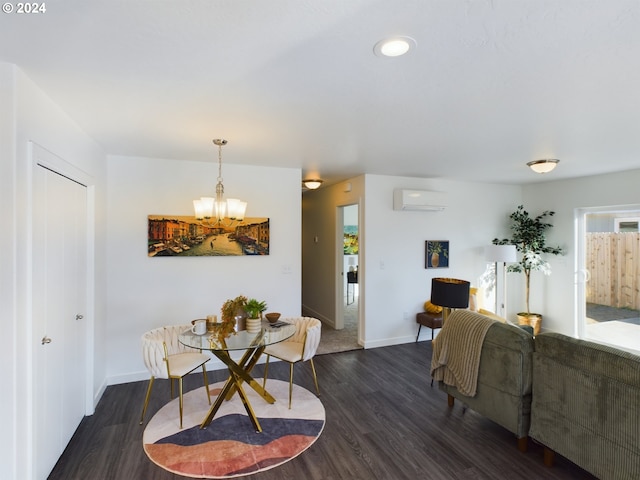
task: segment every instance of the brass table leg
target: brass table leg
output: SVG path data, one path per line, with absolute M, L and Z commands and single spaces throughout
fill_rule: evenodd
M 245 380 L 263 399 L 269 403 L 274 403 L 275 399 L 256 381 L 250 376 L 250 372 L 257 363 L 264 350 L 264 346 L 254 349 L 250 349 L 246 352 L 238 363 L 234 362 L 226 351 L 214 352 L 227 366 L 230 372 L 234 373 L 239 377 L 238 382 L 241 383 Z M 235 390 L 233 389 L 227 394 L 226 399 L 230 400 Z
M 264 400 L 271 404 L 275 403 L 275 398 L 271 395 L 255 380 L 250 376 L 250 372 L 257 363 L 260 356 L 264 350 L 264 347 L 248 349 L 238 363 L 234 362 L 227 351 L 216 351 L 212 352 L 229 368 L 229 376 L 222 390 L 201 424 L 200 428 L 206 428 L 210 423 L 225 399 L 228 400 L 237 392 L 253 425 L 257 432 L 262 432 L 261 427 L 242 386 L 243 381 L 253 388 Z

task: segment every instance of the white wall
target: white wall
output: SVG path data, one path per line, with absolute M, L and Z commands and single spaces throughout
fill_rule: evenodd
M 365 346 L 372 347 L 415 341 L 416 327 L 415 314 L 423 309 L 424 302 L 430 298 L 431 279 L 435 277 L 452 277 L 470 281 L 473 286 L 477 285 L 487 266 L 484 256 L 484 248 L 494 237 L 508 234 L 507 215 L 521 199 L 521 187 L 492 184 L 483 184 L 435 179 L 366 175 L 365 213 L 363 231 L 365 254 L 360 267 L 361 295 L 365 304 L 366 334 Z M 443 212 L 393 211 L 393 192 L 394 188 L 404 188 L 447 192 L 448 207 Z M 425 269 L 425 240 L 449 240 L 449 268 Z
M 145 331 L 159 326 L 186 323 L 209 314 L 219 314 L 224 300 L 242 295 L 268 301 L 268 310 L 281 312 L 283 316 L 299 316 L 301 308 L 301 256 L 300 249 L 301 215 L 301 170 L 295 169 L 245 166 L 222 163 L 226 197 L 239 197 L 248 202 L 246 217 L 268 217 L 270 221 L 270 254 L 265 256 L 191 257 L 147 257 L 147 215 L 155 214 L 193 215 L 193 199 L 214 194 L 218 166 L 214 163 L 111 156 L 108 161 L 108 323 L 106 336 L 109 384 L 149 378 L 140 350 L 140 337 Z M 209 369 L 223 368 L 222 364 L 216 359 L 208 364 Z
M 29 151 L 29 142 L 34 142 L 84 172 L 93 179 L 94 203 L 93 214 L 98 224 L 104 217 L 105 154 L 97 144 L 90 138 L 41 90 L 20 70 L 12 65 L 0 64 L 0 84 L 3 109 L 0 118 L 3 127 L 1 137 L 2 174 L 1 178 L 3 222 L 6 235 L 11 237 L 8 248 L 10 260 L 3 257 L 2 282 L 10 286 L 6 292 L 3 285 L 3 300 L 9 300 L 3 315 L 3 332 L 7 338 L 12 338 L 16 353 L 11 360 L 10 378 L 3 400 L 2 413 L 8 412 L 13 420 L 3 421 L 2 454 L 8 456 L 3 468 L 3 478 L 31 479 L 33 447 L 33 382 L 37 381 L 38 366 L 31 363 L 34 333 L 31 329 L 31 304 L 39 299 L 31 297 L 31 276 L 32 266 L 31 227 L 32 164 Z M 105 234 L 98 226 L 95 249 L 91 249 L 92 257 L 90 261 L 97 273 L 90 281 L 96 287 L 89 295 L 94 308 L 87 315 L 86 321 L 96 326 L 96 336 L 103 337 L 106 283 L 103 276 L 105 261 Z M 98 342 L 91 366 L 94 383 L 90 397 L 98 398 L 100 385 L 104 383 L 104 351 Z M 92 410 L 93 405 L 88 405 L 88 410 Z
M 423 309 L 423 303 L 430 298 L 431 278 L 438 276 L 464 278 L 476 286 L 487 265 L 484 259 L 484 246 L 489 245 L 492 239 L 508 234 L 508 214 L 521 202 L 521 187 L 392 176 L 366 175 L 350 180 L 352 191 L 344 192 L 347 181 L 304 194 L 303 206 L 304 307 L 331 325 L 335 315 L 335 279 L 339 278 L 334 261 L 337 242 L 342 232 L 336 232 L 337 206 L 360 202 L 360 250 L 359 281 L 360 303 L 365 324 L 360 332 L 360 340 L 366 348 L 414 341 L 416 331 L 415 314 Z M 443 212 L 393 211 L 393 193 L 394 187 L 448 192 L 448 208 Z M 445 269 L 424 269 L 425 240 L 450 240 L 450 267 Z M 314 242 L 314 236 L 319 236 L 319 243 Z
M 640 204 L 640 196 L 637 189 L 640 184 L 640 169 L 624 172 L 608 174 L 563 181 L 555 181 L 523 187 L 523 203 L 531 214 L 538 214 L 545 210 L 552 210 L 556 212 L 551 222 L 554 226 L 550 231 L 547 242 L 551 245 L 559 244 L 565 248 L 567 254 L 561 257 L 551 256 L 547 258 L 552 268 L 552 274 L 546 277 L 537 271 L 532 278 L 531 293 L 531 308 L 543 310 L 543 329 L 548 329 L 575 336 L 577 329 L 574 296 L 574 274 L 576 270 L 575 253 L 574 217 L 576 208 L 614 206 Z
M 16 209 L 15 172 L 16 168 L 15 155 L 15 109 L 14 67 L 8 64 L 0 63 L 0 138 L 0 209 L 4 235 L 0 235 L 0 309 L 5 348 L 0 349 L 0 364 L 11 367 L 5 369 L 4 381 L 7 392 L 17 392 L 17 360 L 16 356 L 17 346 L 17 287 L 16 283 L 17 275 L 15 259 L 16 251 Z M 0 437 L 0 459 L 8 478 L 16 478 L 16 467 L 17 404 L 19 400 L 17 396 L 8 393 L 0 397 L 0 424 L 4 425 L 3 433 Z

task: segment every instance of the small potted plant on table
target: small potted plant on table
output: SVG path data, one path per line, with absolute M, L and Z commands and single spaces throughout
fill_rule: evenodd
M 246 328 L 248 332 L 252 333 L 259 332 L 261 328 L 262 313 L 267 309 L 267 305 L 265 301 L 259 301 L 253 298 L 247 301 L 244 307 L 247 314 L 246 324 Z

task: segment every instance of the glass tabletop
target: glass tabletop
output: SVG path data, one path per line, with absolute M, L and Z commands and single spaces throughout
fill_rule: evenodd
M 178 338 L 181 343 L 192 348 L 216 351 L 246 350 L 250 348 L 254 348 L 271 345 L 285 340 L 293 336 L 296 330 L 296 326 L 285 322 L 277 322 L 275 327 L 264 321 L 259 332 L 251 333 L 245 330 L 236 332 L 226 333 L 220 328 L 216 326 L 213 331 L 209 331 L 204 334 L 200 335 L 193 333 L 190 328 L 181 333 Z

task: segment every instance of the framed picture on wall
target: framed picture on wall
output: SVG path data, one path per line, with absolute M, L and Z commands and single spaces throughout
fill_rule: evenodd
M 226 220 L 220 223 L 208 224 L 202 222 L 191 216 L 148 215 L 148 257 L 155 257 L 178 256 L 182 257 L 193 256 L 233 256 L 256 255 L 269 255 L 270 235 L 269 218 L 244 218 L 244 220 Z
M 436 241 L 428 240 L 425 243 L 425 268 L 448 268 L 449 264 L 449 241 L 441 240 Z
M 358 239 L 358 225 L 344 225 L 344 239 L 343 243 L 344 251 L 344 255 L 357 255 L 359 250 Z

